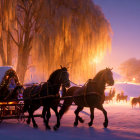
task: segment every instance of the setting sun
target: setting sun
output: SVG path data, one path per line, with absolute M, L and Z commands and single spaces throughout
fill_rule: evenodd
M 137 80 L 136 79 L 134 76 L 132 79 L 133 82 Z

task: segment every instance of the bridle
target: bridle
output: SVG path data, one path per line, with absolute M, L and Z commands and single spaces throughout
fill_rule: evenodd
M 107 71 L 107 69 L 102 75 L 104 78 L 106 84 L 105 87 L 112 86 L 108 83 L 110 83 L 109 80 L 106 79 L 106 75 L 105 75 Z

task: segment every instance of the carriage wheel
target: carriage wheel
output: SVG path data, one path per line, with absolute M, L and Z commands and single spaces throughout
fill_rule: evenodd
M 24 113 L 20 113 L 20 116 L 19 114 L 17 121 L 18 119 L 18 123 L 24 123 L 25 121 Z
M 19 123 L 24 123 L 25 121 L 24 113 L 23 112 L 23 108 L 24 104 L 22 102 L 18 104 L 17 107 L 17 114 L 18 118 L 17 119 Z

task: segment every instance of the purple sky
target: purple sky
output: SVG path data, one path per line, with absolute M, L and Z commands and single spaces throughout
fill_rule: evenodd
M 105 16 L 109 21 L 110 23 L 114 34 L 112 40 L 112 49 L 111 53 L 106 55 L 103 61 L 99 64 L 97 64 L 97 70 L 106 67 L 113 67 L 115 71 L 118 71 L 118 68 L 121 63 L 130 58 L 135 57 L 138 59 L 140 59 L 140 0 L 94 0 L 95 4 L 99 5 L 102 9 L 103 12 Z

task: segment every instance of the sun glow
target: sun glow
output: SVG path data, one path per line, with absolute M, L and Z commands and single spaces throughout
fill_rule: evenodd
M 104 55 L 103 54 L 101 55 L 96 54 L 98 55 L 94 58 L 93 59 L 92 63 L 97 64 L 99 64 L 101 62 Z
M 96 57 L 97 58 L 94 58 L 93 62 L 97 64 L 98 63 L 101 61 Z
M 134 78 L 133 76 L 132 81 L 135 82 L 136 80 L 135 76 Z

